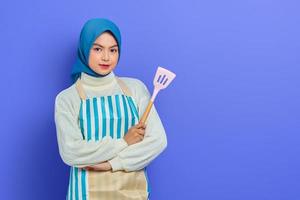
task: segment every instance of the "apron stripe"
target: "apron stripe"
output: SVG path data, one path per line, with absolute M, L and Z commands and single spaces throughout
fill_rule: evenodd
M 138 120 L 139 118 L 139 116 L 136 106 L 134 105 L 132 97 L 129 97 L 129 101 L 134 111 L 135 115 L 137 118 Z
M 82 169 L 81 172 L 81 179 L 82 193 L 82 200 L 86 200 L 86 183 L 85 185 L 86 181 L 86 170 Z
M 82 115 L 83 125 L 83 129 L 84 133 L 83 131 L 84 135 L 86 141 L 87 139 L 87 130 L 86 115 L 87 111 L 85 110 L 87 109 L 86 106 L 86 101 L 83 101 L 82 106 Z
M 75 167 L 75 200 L 79 200 L 78 191 L 78 168 Z
M 115 95 L 113 96 L 111 96 L 112 103 L 113 117 L 113 138 L 117 138 L 117 122 L 118 124 L 117 115 L 117 111 L 116 102 Z
M 110 119 L 110 135 L 113 139 L 114 138 L 114 134 L 113 136 L 114 131 L 113 131 L 114 129 L 114 125 L 113 127 L 114 123 L 113 109 L 112 102 L 112 97 L 110 96 L 108 96 L 109 109 Z
M 124 135 L 127 133 L 128 129 L 128 113 L 127 104 L 125 98 L 125 97 L 126 96 L 122 95 L 123 106 L 124 108 L 125 120 Z
M 105 101 L 106 101 L 105 105 L 106 113 L 106 137 L 110 135 L 110 110 L 109 106 L 108 99 L 109 98 L 105 97 Z
M 86 110 L 87 126 L 87 139 L 88 141 L 91 140 L 91 122 L 90 117 L 91 119 L 90 112 L 90 99 L 87 99 L 86 102 Z
M 118 99 L 120 111 L 120 122 L 121 120 L 120 127 L 120 137 L 119 139 L 123 137 L 125 135 L 124 131 L 125 132 L 124 128 L 125 122 L 125 115 L 123 102 L 122 97 L 124 95 L 118 95 Z
M 132 121 L 131 126 L 134 126 L 135 125 L 135 121 L 134 112 L 132 106 L 130 102 L 130 97 L 127 97 L 127 99 L 130 109 L 132 117 Z
M 105 102 L 105 98 L 103 97 L 101 97 L 101 105 L 102 117 L 103 115 L 102 120 L 102 138 L 106 136 L 106 115 Z
M 96 141 L 95 140 L 95 120 L 94 107 L 93 98 L 91 98 L 89 99 L 90 109 L 89 107 L 90 113 L 90 136 L 91 134 L 90 140 Z
M 115 98 L 116 102 L 117 118 L 118 116 L 117 121 L 117 137 L 118 139 L 121 138 L 121 117 L 120 106 L 119 95 L 116 95 Z
M 81 169 L 79 168 L 77 168 L 78 172 L 78 199 L 81 200 L 82 200 L 82 186 L 81 182 L 82 176 Z
M 103 128 L 102 116 L 103 117 L 101 105 L 101 98 L 99 98 L 101 97 L 97 98 L 97 112 L 98 114 L 97 119 L 98 117 L 97 121 L 98 125 L 97 124 L 98 128 L 98 141 L 101 140 L 102 136 Z M 96 124 L 96 121 L 95 122 Z
M 94 115 L 94 119 L 95 123 L 94 122 L 95 128 L 95 140 L 98 141 L 99 139 L 99 129 L 98 124 L 99 126 L 98 119 L 98 111 L 97 102 L 97 98 L 93 98 Z
M 81 102 L 80 109 L 80 119 L 79 117 L 80 122 L 80 126 L 82 135 L 84 140 L 85 140 L 84 129 L 83 120 L 83 116 L 82 105 L 83 105 Z

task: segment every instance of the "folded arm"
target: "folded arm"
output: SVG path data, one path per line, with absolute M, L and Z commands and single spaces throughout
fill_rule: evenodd
M 101 141 L 89 141 L 83 140 L 78 121 L 78 115 L 74 111 L 68 99 L 63 96 L 57 95 L 55 102 L 55 121 L 59 151 L 61 157 L 64 162 L 68 165 L 78 167 L 84 167 L 107 161 L 107 160 L 111 159 L 128 146 L 124 139 L 115 140 L 108 136 L 104 137 Z

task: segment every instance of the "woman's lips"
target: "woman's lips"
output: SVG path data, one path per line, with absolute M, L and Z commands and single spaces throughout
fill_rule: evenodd
M 98 65 L 102 68 L 101 69 L 107 70 L 105 69 L 108 69 L 110 65 L 100 64 Z

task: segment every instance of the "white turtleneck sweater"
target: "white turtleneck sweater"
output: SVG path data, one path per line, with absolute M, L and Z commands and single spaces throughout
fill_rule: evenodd
M 112 167 L 112 171 L 116 171 L 120 170 L 131 171 L 139 170 L 144 168 L 166 148 L 167 144 L 167 140 L 164 128 L 154 105 L 153 106 L 146 122 L 145 138 L 140 142 L 129 146 L 124 139 L 114 139 L 109 136 L 107 136 L 100 141 L 89 141 L 83 140 L 78 121 L 79 110 L 80 106 L 80 97 L 74 84 L 59 93 L 56 97 L 55 102 L 55 120 L 59 152 L 62 159 L 67 165 L 77 167 L 83 167 L 108 161 Z M 109 75 L 99 78 L 91 76 L 85 73 L 81 73 L 81 82 L 87 98 L 92 97 L 118 94 L 123 93 L 115 78 L 115 75 L 112 71 Z M 131 92 L 133 97 L 137 103 L 140 117 L 145 110 L 150 99 L 150 95 L 145 85 L 140 80 L 132 78 L 118 77 L 123 80 Z

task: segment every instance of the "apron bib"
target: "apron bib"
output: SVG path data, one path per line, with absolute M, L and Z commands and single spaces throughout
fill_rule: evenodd
M 119 85 L 124 94 L 118 94 L 109 96 L 105 96 L 86 98 L 86 97 L 79 78 L 76 82 L 76 88 L 81 99 L 79 115 L 79 123 L 83 140 L 101 141 L 104 136 L 109 136 L 116 140 L 121 139 L 127 132 L 130 127 L 136 125 L 139 121 L 139 117 L 135 100 L 131 96 L 130 91 L 123 81 L 118 78 L 117 79 Z M 66 199 L 71 200 L 145 200 L 148 198 L 150 190 L 148 183 L 146 168 L 138 171 L 129 172 L 121 171 L 111 172 L 113 171 L 93 171 L 75 167 L 70 167 L 69 185 Z

